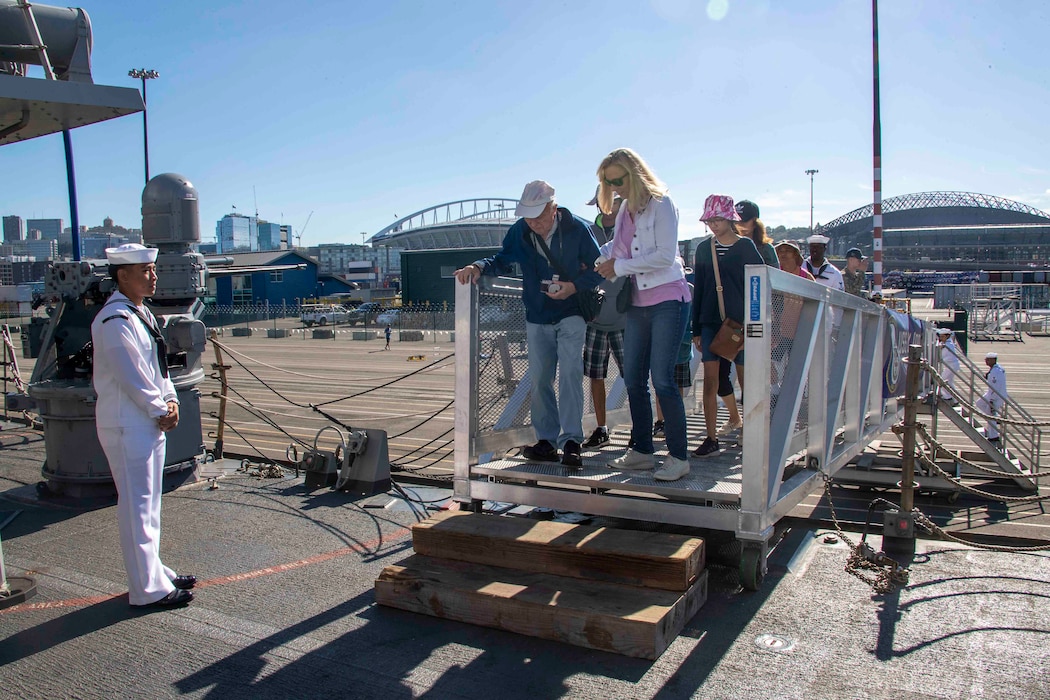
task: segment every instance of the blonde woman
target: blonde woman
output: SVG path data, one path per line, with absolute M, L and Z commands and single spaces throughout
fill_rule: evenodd
M 684 403 L 675 380 L 674 370 L 681 339 L 687 325 L 691 296 L 678 250 L 678 211 L 666 188 L 642 158 L 631 149 L 621 148 L 612 152 L 603 159 L 597 171 L 599 180 L 598 205 L 603 212 L 612 212 L 613 195 L 625 200 L 616 217 L 613 240 L 603 246 L 596 270 L 605 278 L 627 277 L 632 290 L 631 308 L 627 310 L 624 338 L 625 377 L 632 420 L 632 447 L 622 456 L 610 462 L 610 467 L 620 470 L 643 470 L 655 467 L 652 406 L 649 388 L 650 375 L 664 415 L 664 428 L 669 457 L 653 475 L 656 480 L 673 481 L 689 474 L 688 452 Z

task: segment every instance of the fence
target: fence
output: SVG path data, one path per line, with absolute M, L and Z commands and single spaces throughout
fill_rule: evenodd
M 427 304 L 416 304 L 381 308 L 367 312 L 361 320 L 351 311 L 355 326 L 376 327 L 383 328 L 388 320 L 384 316 L 388 311 L 392 317 L 389 322 L 393 330 L 452 331 L 455 323 L 454 310 Z M 269 325 L 281 320 L 284 325 L 302 325 L 299 320 L 303 311 L 304 304 L 259 304 L 225 305 L 207 304 L 202 320 L 210 328 L 233 326 Z

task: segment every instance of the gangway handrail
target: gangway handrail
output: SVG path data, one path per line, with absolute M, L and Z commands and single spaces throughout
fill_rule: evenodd
M 744 435 L 739 459 L 693 461 L 691 472 L 679 482 L 656 482 L 647 475 L 623 473 L 592 465 L 579 472 L 553 464 L 534 464 L 501 456 L 511 448 L 535 441 L 528 412 L 530 386 L 526 362 L 526 332 L 520 299 L 513 304 L 519 312 L 494 323 L 502 314 L 482 313 L 482 306 L 505 311 L 520 288 L 520 280 L 482 277 L 478 284 L 456 284 L 455 348 L 456 352 L 454 498 L 460 502 L 499 501 L 639 520 L 731 531 L 744 542 L 745 560 L 763 568 L 766 548 L 776 522 L 903 416 L 904 371 L 908 345 L 921 344 L 929 357 L 934 345 L 932 327 L 874 303 L 763 265 L 746 267 Z M 625 406 L 609 405 L 609 427 L 631 420 Z

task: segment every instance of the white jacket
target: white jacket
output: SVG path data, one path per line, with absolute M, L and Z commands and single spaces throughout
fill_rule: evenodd
M 93 385 L 98 398 L 96 406 L 96 425 L 101 428 L 111 428 L 153 425 L 168 412 L 167 402 L 178 400 L 171 378 L 163 377 L 157 355 L 156 343 L 142 321 L 128 307 L 133 303 L 117 290 L 96 316 L 91 326 L 93 349 Z M 146 318 L 156 325 L 156 319 L 145 306 L 137 307 Z
M 982 397 L 986 401 L 994 408 L 999 408 L 1005 403 L 1005 399 L 1009 397 L 1006 385 L 1006 374 L 1002 366 L 997 363 L 991 367 L 986 375 L 986 380 L 988 384 L 988 388 Z
M 634 275 L 637 289 L 649 289 L 684 278 L 684 265 L 679 255 L 678 242 L 678 210 L 670 196 L 666 194 L 660 199 L 653 198 L 644 209 L 635 216 L 636 235 L 631 243 L 632 258 L 615 259 L 614 269 L 617 276 Z M 624 217 L 628 214 L 626 203 L 617 214 L 615 229 L 618 237 Z M 611 259 L 615 240 L 615 238 L 601 247 L 601 254 Z

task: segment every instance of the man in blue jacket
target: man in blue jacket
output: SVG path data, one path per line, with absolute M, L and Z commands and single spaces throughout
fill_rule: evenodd
M 520 218 L 507 232 L 500 252 L 456 271 L 455 275 L 460 284 L 475 283 L 481 275 L 510 275 L 516 262 L 522 269 L 522 299 L 525 308 L 529 372 L 531 380 L 531 418 L 538 442 L 523 449 L 526 460 L 558 462 L 561 447 L 561 464 L 575 468 L 582 467 L 583 362 L 582 356 L 586 327 L 576 296 L 577 291 L 596 287 L 602 279 L 593 269 L 599 251 L 588 223 L 556 205 L 554 188 L 546 182 L 537 180 L 526 185 L 515 211 Z M 556 371 L 559 377 L 558 401 L 553 390 Z

